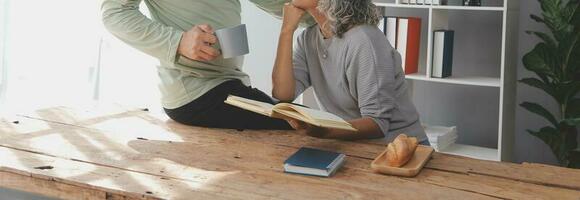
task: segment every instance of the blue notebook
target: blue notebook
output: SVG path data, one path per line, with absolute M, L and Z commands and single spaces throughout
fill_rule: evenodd
M 285 172 L 292 173 L 308 175 L 320 176 L 325 177 L 331 176 L 343 164 L 345 159 L 345 155 L 340 153 L 333 152 L 309 148 L 303 147 L 291 156 L 285 161 L 284 166 Z

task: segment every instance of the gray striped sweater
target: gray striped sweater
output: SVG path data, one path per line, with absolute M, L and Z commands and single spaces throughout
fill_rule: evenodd
M 410 99 L 404 73 L 401 64 L 401 57 L 394 48 L 390 45 L 382 32 L 376 26 L 363 25 L 352 28 L 341 38 L 334 37 L 329 39 L 324 39 L 317 24 L 306 29 L 298 38 L 293 57 L 294 73 L 296 81 L 296 96 L 300 95 L 306 88 L 314 87 L 316 99 L 324 111 L 330 112 L 349 120 L 364 117 L 370 117 L 376 122 L 385 135 L 385 139 L 389 141 L 401 133 L 416 137 L 421 141 L 426 140 L 426 136 L 421 124 L 415 107 Z

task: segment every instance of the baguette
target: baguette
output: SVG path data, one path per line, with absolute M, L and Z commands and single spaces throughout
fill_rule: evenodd
M 400 135 L 396 137 L 394 141 L 388 144 L 386 153 L 387 159 L 387 165 L 394 167 L 400 167 L 406 164 L 412 157 L 418 144 L 417 139 L 413 137 L 408 137 L 404 134 L 400 134 Z

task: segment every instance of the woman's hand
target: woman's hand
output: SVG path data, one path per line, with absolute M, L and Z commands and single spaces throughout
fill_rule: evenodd
M 319 138 L 326 139 L 328 134 L 328 130 L 324 128 L 314 126 L 310 124 L 308 124 L 304 122 L 292 119 L 287 119 L 288 123 L 297 131 L 302 134 L 304 134 L 313 137 Z
M 295 6 L 291 3 L 286 3 L 283 10 L 283 19 L 282 32 L 293 32 L 297 29 L 299 24 L 302 17 L 305 13 L 305 10 L 299 8 Z

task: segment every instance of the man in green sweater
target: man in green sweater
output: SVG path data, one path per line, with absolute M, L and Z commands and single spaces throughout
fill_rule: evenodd
M 219 128 L 246 129 L 291 129 L 286 121 L 270 118 L 236 108 L 223 103 L 229 94 L 265 102 L 274 103 L 269 96 L 258 90 L 250 87 L 250 80 L 247 74 L 242 71 L 243 57 L 224 59 L 213 46 L 217 41 L 212 31 L 223 28 L 235 26 L 241 24 L 241 6 L 239 0 L 103 0 L 102 9 L 103 23 L 110 32 L 121 40 L 133 47 L 160 60 L 158 72 L 161 81 L 160 86 L 162 97 L 162 104 L 169 117 L 178 122 L 189 125 Z M 283 5 L 291 0 L 249 0 L 263 10 L 274 15 L 281 16 Z M 139 11 L 139 6 L 142 1 L 147 5 L 152 19 L 148 18 Z

